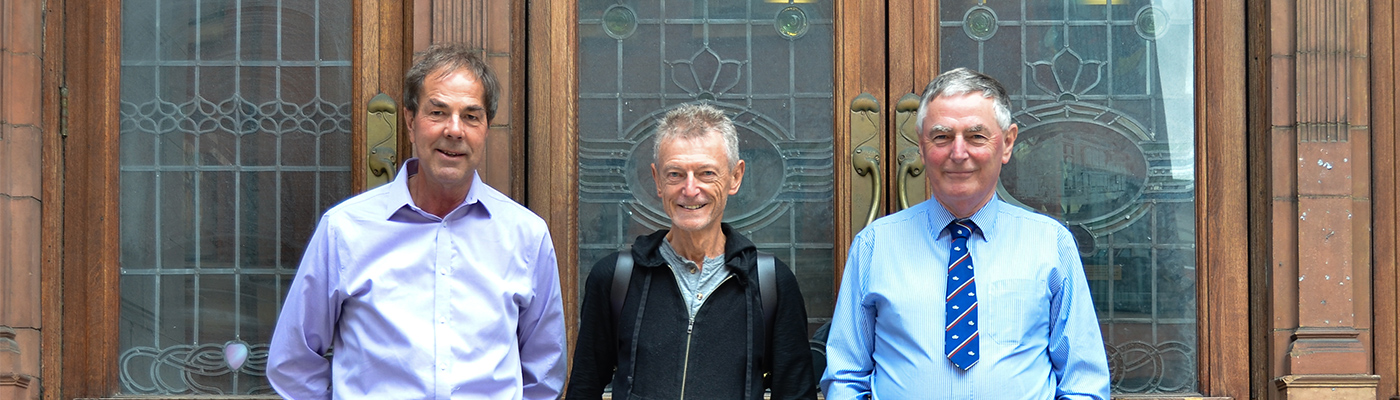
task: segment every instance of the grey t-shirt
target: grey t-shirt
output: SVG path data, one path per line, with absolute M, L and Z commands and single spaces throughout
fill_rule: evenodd
M 682 296 L 689 312 L 689 317 L 694 318 L 706 298 L 731 274 L 725 266 L 723 256 L 705 259 L 702 268 L 693 262 L 678 255 L 668 241 L 663 240 L 660 250 L 662 256 L 670 266 Z

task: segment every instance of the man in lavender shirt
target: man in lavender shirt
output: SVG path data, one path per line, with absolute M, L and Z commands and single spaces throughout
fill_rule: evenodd
M 487 65 L 468 48 L 458 45 L 434 45 L 420 55 L 406 77 L 403 110 L 416 158 L 406 161 L 392 182 L 349 199 L 324 214 L 308 246 L 281 313 L 270 347 L 267 375 L 277 392 L 290 399 L 362 398 L 381 399 L 445 399 L 450 398 L 557 399 L 564 381 L 566 342 L 555 253 L 545 224 L 538 216 L 482 182 L 475 171 L 485 157 L 485 137 L 498 100 L 498 83 Z

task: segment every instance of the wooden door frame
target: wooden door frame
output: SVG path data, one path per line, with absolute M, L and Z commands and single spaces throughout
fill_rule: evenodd
M 1246 1 L 1195 1 L 1195 5 L 1196 115 L 1196 192 L 1198 343 L 1200 392 L 1209 396 L 1243 399 L 1250 397 L 1250 364 L 1249 225 L 1246 131 L 1249 119 L 1246 110 Z
M 1370 5 L 1371 24 L 1370 45 L 1371 134 L 1372 146 L 1373 236 L 1373 329 L 1374 373 L 1380 376 L 1377 394 L 1379 398 L 1400 398 L 1400 350 L 1400 297 L 1396 292 L 1400 286 L 1400 253 L 1395 248 L 1400 245 L 1400 172 L 1400 139 L 1397 130 L 1400 126 L 1400 107 L 1396 68 L 1400 66 L 1400 52 L 1395 52 L 1395 46 L 1400 46 L 1400 8 L 1392 2 L 1372 1 Z
M 46 198 L 41 221 L 42 297 L 42 386 L 45 400 L 115 396 L 121 389 L 115 366 L 119 358 L 120 266 L 120 186 L 119 121 L 121 50 L 121 3 L 115 1 L 51 0 L 46 8 L 44 34 L 45 54 L 43 108 L 44 124 L 72 134 L 44 136 L 43 190 Z M 353 64 L 360 70 L 376 71 L 373 75 L 356 74 L 351 83 L 357 90 L 352 99 L 352 110 L 364 110 L 371 96 L 381 91 L 396 96 L 402 91 L 402 76 L 409 56 L 407 43 L 395 43 L 411 37 L 411 5 L 394 2 L 355 2 L 352 10 Z M 365 156 L 364 131 L 366 112 L 352 112 L 352 192 L 364 189 Z M 58 88 L 67 88 L 65 97 Z
M 45 79 L 67 89 L 67 96 L 60 97 L 56 89 L 45 87 L 45 105 L 67 104 L 67 113 L 58 112 L 60 107 L 45 107 L 45 124 L 71 133 L 62 138 L 45 137 L 43 153 L 58 157 L 45 160 L 45 192 L 56 194 L 60 200 L 46 202 L 41 224 L 51 229 L 41 238 L 43 255 L 41 283 L 47 290 L 40 302 L 43 321 L 42 382 L 46 398 L 98 397 L 115 393 L 120 384 L 109 366 L 117 364 L 118 350 L 117 332 L 120 288 L 118 284 L 120 254 L 119 211 L 119 109 L 112 106 L 120 103 L 120 4 L 116 2 L 91 2 L 61 0 L 53 3 L 46 21 L 57 21 L 46 26 L 46 54 L 54 56 L 44 72 Z

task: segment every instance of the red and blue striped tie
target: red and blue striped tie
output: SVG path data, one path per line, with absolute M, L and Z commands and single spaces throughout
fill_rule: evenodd
M 979 359 L 979 336 L 976 324 L 978 319 L 976 291 L 973 263 L 968 251 L 967 242 L 975 226 L 971 220 L 956 220 L 948 225 L 953 237 L 947 276 L 947 296 L 945 302 L 945 312 L 946 320 L 944 349 L 947 356 L 954 365 L 964 370 L 971 368 Z

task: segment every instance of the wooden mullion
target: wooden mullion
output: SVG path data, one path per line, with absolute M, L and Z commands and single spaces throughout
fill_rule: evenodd
M 69 134 L 63 141 L 63 182 L 61 280 L 61 343 L 58 349 L 60 359 L 61 398 L 107 396 L 119 391 L 117 375 L 118 344 L 120 243 L 119 230 L 119 122 L 121 33 L 120 4 L 113 2 L 70 1 L 64 3 L 64 73 L 69 93 Z
M 577 2 L 532 1 L 528 3 L 528 11 L 525 23 L 530 28 L 522 33 L 530 62 L 526 64 L 528 90 L 523 99 L 529 103 L 528 116 L 517 114 L 515 118 L 522 120 L 521 132 L 526 132 L 525 150 L 529 155 L 527 169 L 527 206 L 545 220 L 554 242 L 561 281 L 561 291 L 571 352 L 578 330 L 579 276 L 577 211 L 578 206 L 577 71 Z
M 1202 364 L 1200 372 L 1200 389 L 1205 395 L 1241 398 L 1249 397 L 1249 379 L 1248 248 L 1248 185 L 1246 140 L 1240 140 L 1246 131 L 1245 44 L 1245 1 L 1196 1 L 1196 64 L 1197 194 L 1198 319 L 1199 356 Z

